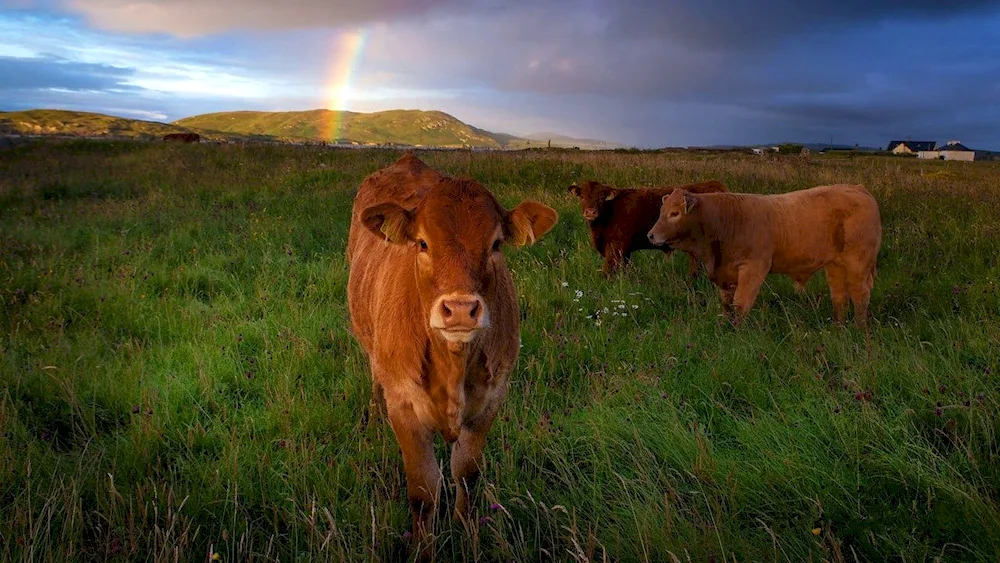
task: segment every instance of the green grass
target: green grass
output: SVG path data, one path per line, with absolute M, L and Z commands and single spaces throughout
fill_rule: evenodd
M 484 520 L 465 529 L 439 518 L 437 551 L 440 560 L 783 561 L 996 561 L 1000 555 L 1000 368 L 1000 169 L 994 164 L 934 162 L 892 158 L 812 159 L 729 155 L 435 152 L 421 155 L 432 167 L 480 179 L 509 207 L 529 197 L 560 211 L 560 223 L 537 246 L 507 251 L 524 313 L 523 346 L 506 403 L 491 433 L 476 511 Z M 353 194 L 363 177 L 400 156 L 390 151 L 326 151 L 300 147 L 75 142 L 34 144 L 0 154 L 0 561 L 200 561 L 217 551 L 223 560 L 399 560 L 407 553 L 403 534 L 410 526 L 401 458 L 387 423 L 369 417 L 370 385 L 364 358 L 348 331 L 344 249 Z M 835 326 L 822 275 L 799 297 L 788 279 L 770 278 L 747 322 L 736 330 L 724 321 L 715 291 L 706 279 L 685 282 L 686 258 L 643 252 L 623 275 L 605 282 L 568 184 L 583 177 L 627 187 L 720 178 L 735 191 L 774 193 L 834 182 L 863 182 L 880 202 L 885 229 L 869 334 Z

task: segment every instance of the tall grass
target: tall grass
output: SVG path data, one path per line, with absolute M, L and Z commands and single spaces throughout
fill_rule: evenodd
M 474 522 L 467 527 L 439 518 L 437 550 L 441 560 L 776 561 L 996 561 L 1000 555 L 1000 385 L 1000 170 L 995 165 L 882 158 L 843 159 L 670 154 L 433 152 L 419 155 L 435 168 L 480 179 L 509 207 L 528 197 L 556 207 L 562 220 L 538 245 L 507 252 L 524 312 L 523 347 L 507 401 L 490 436 Z M 405 557 L 409 520 L 401 458 L 387 423 L 369 415 L 370 385 L 363 357 L 348 331 L 344 250 L 353 195 L 362 178 L 400 156 L 389 151 L 77 142 L 33 145 L 0 154 L 0 560 L 198 561 L 218 553 L 222 560 L 397 560 Z M 821 274 L 798 297 L 787 279 L 770 278 L 744 327 L 729 326 L 708 280 L 685 281 L 686 259 L 642 252 L 622 275 L 606 282 L 568 185 L 584 177 L 622 186 L 660 185 L 718 178 L 735 191 L 774 193 L 831 183 L 863 183 L 880 202 L 885 232 L 868 334 L 836 326 Z

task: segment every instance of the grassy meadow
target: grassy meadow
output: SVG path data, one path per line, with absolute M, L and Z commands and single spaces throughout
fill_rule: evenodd
M 506 403 L 491 433 L 473 523 L 467 527 L 438 518 L 436 549 L 441 561 L 861 562 L 999 561 L 1000 543 L 1000 165 L 878 157 L 851 158 L 554 152 L 498 153 L 436 152 L 419 154 L 433 167 L 481 180 L 508 208 L 529 197 L 553 206 L 562 214 L 558 225 L 534 247 L 504 250 L 518 286 L 523 346 Z M 410 521 L 401 457 L 387 422 L 368 415 L 371 390 L 365 360 L 347 328 L 345 247 L 353 195 L 364 176 L 397 159 L 400 153 L 279 146 L 185 145 L 80 141 L 43 143 L 0 151 L 0 561 L 206 561 L 388 561 L 405 558 Z M 624 274 L 606 282 L 568 184 L 590 177 L 618 186 L 660 185 L 718 178 L 735 191 L 774 193 L 831 183 L 864 183 L 881 205 L 884 233 L 869 334 L 831 324 L 832 309 L 822 273 L 798 296 L 788 278 L 770 277 L 746 323 L 735 329 L 724 319 L 716 292 L 705 277 L 686 281 L 687 257 L 642 251 Z M 439 456 L 447 472 L 447 449 L 439 440 Z

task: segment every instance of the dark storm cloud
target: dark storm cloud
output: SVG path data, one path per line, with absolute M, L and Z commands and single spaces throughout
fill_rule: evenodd
M 531 133 L 534 124 L 580 136 L 603 137 L 646 145 L 748 143 L 786 139 L 807 141 L 856 136 L 859 142 L 884 144 L 884 137 L 921 133 L 969 138 L 971 143 L 1000 146 L 1000 112 L 995 101 L 1000 94 L 1000 42 L 1000 0 L 795 2 L 790 0 L 737 1 L 555 0 L 544 2 L 484 0 L 374 0 L 370 2 L 295 0 L 274 3 L 267 0 L 166 0 L 156 3 L 127 0 L 52 0 L 96 27 L 129 34 L 104 36 L 146 45 L 150 52 L 169 51 L 174 62 L 196 53 L 201 67 L 213 66 L 212 58 L 248 72 L 240 76 L 259 81 L 264 96 L 285 96 L 284 101 L 244 96 L 225 109 L 304 109 L 325 104 L 336 78 L 329 73 L 347 57 L 338 40 L 346 30 L 366 29 L 370 37 L 353 73 L 354 106 L 368 110 L 413 107 L 451 111 L 479 126 L 515 133 Z M 149 87 L 169 91 L 171 80 L 162 80 Z M 206 111 L 192 105 L 187 113 Z
M 715 1 L 685 0 L 666 2 L 651 0 L 623 0 L 609 5 L 609 35 L 619 38 L 669 36 L 693 48 L 724 51 L 736 48 L 767 48 L 789 37 L 807 37 L 813 33 L 851 27 L 875 21 L 917 19 L 942 19 L 995 9 L 1000 5 L 996 0 L 959 0 L 943 2 L 938 0 L 845 0 L 835 1 L 759 0 L 751 2 L 736 0 L 719 0 Z
M 125 83 L 134 70 L 106 65 L 75 62 L 56 57 L 45 56 L 27 58 L 15 57 L 0 57 L 0 90 L 28 91 L 46 89 L 59 89 L 79 91 L 89 90 L 93 91 L 108 90 L 135 90 Z

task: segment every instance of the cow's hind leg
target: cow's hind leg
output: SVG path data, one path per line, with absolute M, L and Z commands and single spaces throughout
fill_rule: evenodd
M 387 413 L 383 386 L 373 379 L 372 388 L 372 403 L 371 407 L 374 418 L 382 418 Z
M 453 478 L 456 486 L 455 518 L 462 520 L 466 520 L 471 510 L 471 494 L 480 475 L 483 462 L 483 452 L 488 432 L 492 424 L 499 405 L 499 401 L 489 408 L 474 419 L 465 423 L 460 431 L 459 438 L 452 447 L 451 466 Z
M 859 327 L 865 327 L 867 322 L 868 308 L 870 300 L 870 295 L 874 280 L 874 266 L 868 265 L 864 265 L 860 267 L 847 269 L 847 280 L 849 295 L 854 306 L 855 324 Z
M 424 561 L 430 559 L 433 550 L 432 533 L 434 516 L 442 478 L 434 453 L 433 432 L 420 424 L 412 408 L 389 405 L 388 413 L 391 424 L 402 452 L 406 476 L 407 493 L 413 520 L 412 542 L 418 551 L 418 560 Z
M 836 323 L 841 324 L 845 322 L 847 313 L 849 294 L 847 280 L 847 272 L 845 268 L 839 265 L 834 264 L 830 264 L 825 267 L 825 272 L 830 291 L 833 308 L 833 316 Z

